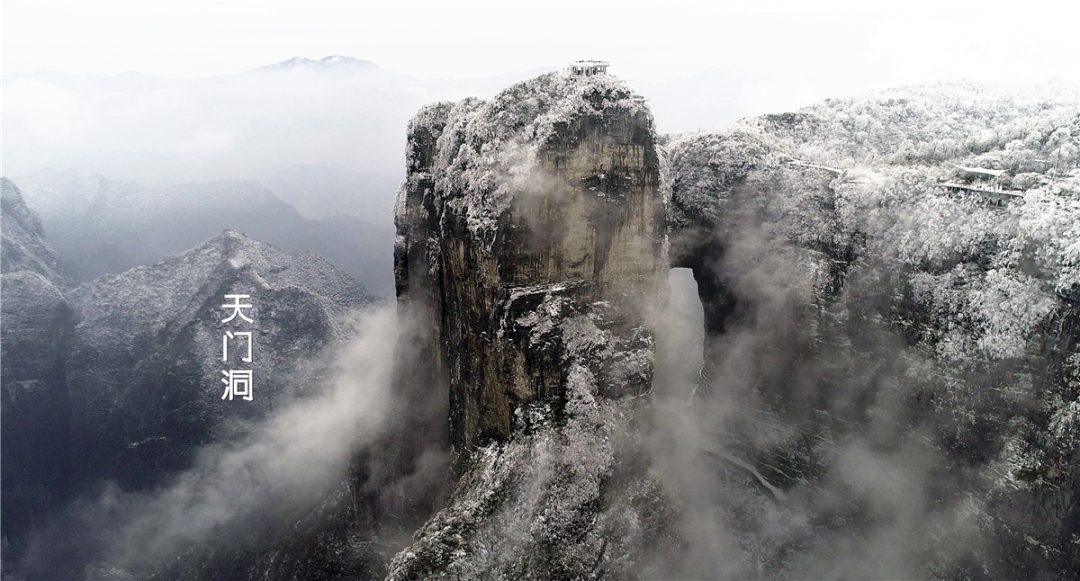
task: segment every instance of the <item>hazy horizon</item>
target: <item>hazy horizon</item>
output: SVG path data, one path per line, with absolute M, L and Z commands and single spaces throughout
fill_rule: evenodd
M 1071 29 L 1080 8 L 1051 2 L 1028 3 L 1023 11 L 981 10 L 967 2 L 913 1 L 900 6 L 872 6 L 844 0 L 738 2 L 546 3 L 423 2 L 149 1 L 6 1 L 2 7 L 4 175 L 17 175 L 45 168 L 93 171 L 154 186 L 220 179 L 267 179 L 272 172 L 294 165 L 317 165 L 374 175 L 402 177 L 405 123 L 419 107 L 432 101 L 491 96 L 509 84 L 584 58 L 610 61 L 610 73 L 625 79 L 650 100 L 659 131 L 670 134 L 709 128 L 747 116 L 790 111 L 824 100 L 895 87 L 962 80 L 1023 85 L 1054 80 L 1080 86 L 1080 41 Z M 315 79 L 298 76 L 283 84 L 248 82 L 253 71 L 297 58 L 320 60 L 334 54 L 370 62 L 379 68 L 381 81 Z
M 6 2 L 4 7 L 3 74 L 55 71 L 73 74 L 135 72 L 170 78 L 202 78 L 245 71 L 299 56 L 316 60 L 335 54 L 373 61 L 385 70 L 419 78 L 480 78 L 560 66 L 574 59 L 595 58 L 611 61 L 614 75 L 653 83 L 675 81 L 716 67 L 794 75 L 807 89 L 840 91 L 968 78 L 977 81 L 1060 78 L 1077 83 L 1080 70 L 1073 57 L 1079 44 L 1071 30 L 1080 8 L 1047 1 L 1026 4 L 1023 11 L 982 10 L 968 2 L 908 2 L 902 6 L 872 6 L 844 0 L 737 2 L 608 3 L 358 2 L 212 2 L 196 1 L 109 2 L 87 0 L 50 2 Z

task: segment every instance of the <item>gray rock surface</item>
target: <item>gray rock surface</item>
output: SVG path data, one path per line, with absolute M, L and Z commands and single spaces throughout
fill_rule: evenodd
M 2 193 L 2 254 L 0 258 L 0 282 L 2 297 L 0 304 L 0 353 L 2 449 L 4 468 L 2 473 L 4 561 L 5 575 L 10 564 L 22 558 L 30 541 L 31 530 L 45 523 L 48 513 L 62 504 L 70 493 L 72 460 L 69 436 L 70 403 L 67 390 L 64 362 L 73 334 L 73 312 L 63 293 L 71 283 L 61 272 L 58 258 L 44 238 L 44 231 L 36 214 L 26 206 L 19 190 L 9 179 L 1 178 Z
M 657 299 L 668 266 L 664 250 L 665 202 L 652 117 L 628 86 L 611 76 L 579 77 L 554 72 L 507 89 L 488 102 L 472 100 L 426 107 L 409 123 L 408 178 L 398 194 L 395 260 L 399 307 L 424 321 L 419 339 L 428 358 L 422 367 L 401 370 L 396 383 L 406 393 L 418 384 L 439 383 L 450 391 L 450 441 L 457 453 L 461 478 L 447 505 L 416 535 L 416 543 L 395 557 L 389 578 L 575 578 L 607 574 L 629 576 L 663 528 L 640 528 L 642 520 L 663 520 L 655 478 L 633 456 L 638 407 L 650 386 L 654 344 L 643 315 Z M 629 487 L 610 486 L 621 479 L 632 482 Z
M 108 476 L 134 488 L 150 485 L 164 475 L 185 467 L 199 446 L 225 437 L 229 419 L 258 419 L 290 398 L 302 396 L 306 386 L 318 381 L 321 371 L 317 357 L 323 347 L 343 341 L 349 334 L 348 313 L 373 301 L 360 283 L 316 255 L 292 255 L 229 230 L 195 248 L 149 267 L 139 267 L 120 275 L 107 275 L 73 289 L 69 296 L 78 320 L 66 368 L 73 406 L 72 425 L 77 461 L 76 471 L 85 482 Z M 253 331 L 252 363 L 254 400 L 222 401 L 222 335 L 227 331 Z M 244 310 L 256 322 L 248 324 L 240 319 L 221 323 L 232 312 L 221 308 L 227 294 L 248 294 L 253 308 Z M 246 343 L 239 340 L 231 345 L 240 352 Z

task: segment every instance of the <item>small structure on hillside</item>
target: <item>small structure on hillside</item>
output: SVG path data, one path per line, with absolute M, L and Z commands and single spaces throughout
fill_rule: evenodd
M 1008 189 L 992 184 L 976 184 L 962 183 L 954 181 L 946 181 L 941 183 L 942 187 L 955 192 L 964 192 L 977 194 L 985 200 L 992 206 L 1001 207 L 1006 205 L 1012 201 L 1023 197 L 1023 190 Z
M 981 197 L 991 206 L 1001 207 L 1006 205 L 1012 201 L 1023 197 L 1023 190 L 1002 187 L 996 180 L 1005 174 L 1006 170 L 997 170 L 985 168 L 963 166 L 953 163 L 949 164 L 958 169 L 958 180 L 950 180 L 940 183 L 943 187 L 949 190 L 960 193 L 966 192 L 976 194 Z
M 607 69 L 610 63 L 606 61 L 588 60 L 580 60 L 571 63 L 568 68 L 572 74 L 580 76 L 590 76 L 602 74 L 606 74 Z

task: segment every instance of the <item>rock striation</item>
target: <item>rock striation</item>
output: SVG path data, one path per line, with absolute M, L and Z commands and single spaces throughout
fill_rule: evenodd
M 657 140 L 650 113 L 626 84 L 608 75 L 581 77 L 555 72 L 511 87 L 489 101 L 470 100 L 426 106 L 409 124 L 407 157 L 408 175 L 399 192 L 396 213 L 395 271 L 399 309 L 420 321 L 420 331 L 404 340 L 423 346 L 424 364 L 397 373 L 397 388 L 407 393 L 422 384 L 444 384 L 449 392 L 450 439 L 463 475 L 448 505 L 417 534 L 417 542 L 394 559 L 390 578 L 577 577 L 606 569 L 619 578 L 634 566 L 624 555 L 639 554 L 655 531 L 637 530 L 632 536 L 610 534 L 654 505 L 657 484 L 627 456 L 640 398 L 650 390 L 653 343 L 644 315 L 659 295 L 668 269 L 665 247 L 666 205 Z M 620 470 L 642 476 L 634 486 L 608 490 Z
M 541 303 L 585 306 L 603 302 L 624 313 L 655 297 L 666 263 L 663 247 L 666 220 L 655 137 L 649 112 L 633 98 L 629 88 L 610 77 L 580 79 L 556 72 L 510 88 L 488 102 L 473 100 L 429 106 L 409 123 L 408 176 L 398 195 L 395 258 L 397 293 L 402 307 L 424 310 L 431 319 L 432 352 L 449 375 L 453 444 L 464 451 L 510 435 L 513 413 L 526 404 L 562 401 L 566 378 L 560 364 L 562 349 L 556 340 L 547 352 L 536 351 L 545 342 L 535 314 Z M 641 321 L 626 321 L 633 328 Z

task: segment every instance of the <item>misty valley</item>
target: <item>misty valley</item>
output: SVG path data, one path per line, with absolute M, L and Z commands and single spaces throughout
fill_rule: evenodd
M 295 59 L 239 74 L 190 81 L 131 75 L 80 77 L 46 73 L 4 79 L 18 96 L 64 90 L 83 99 L 89 125 L 119 127 L 99 151 L 87 153 L 95 128 L 58 145 L 13 123 L 12 174 L 2 178 L 2 402 L 2 575 L 10 580 L 657 579 L 1075 579 L 1080 568 L 1080 123 L 1075 86 L 1057 82 L 1018 87 L 964 81 L 910 86 L 827 100 L 791 112 L 746 116 L 734 109 L 677 108 L 673 95 L 691 85 L 631 86 L 600 61 L 577 61 L 562 69 L 462 81 L 409 79 L 356 58 Z M 192 111 L 210 111 L 237 143 L 210 132 L 184 133 Z M 661 132 L 661 111 L 672 111 L 678 131 Z M 146 153 L 176 141 L 168 154 Z

